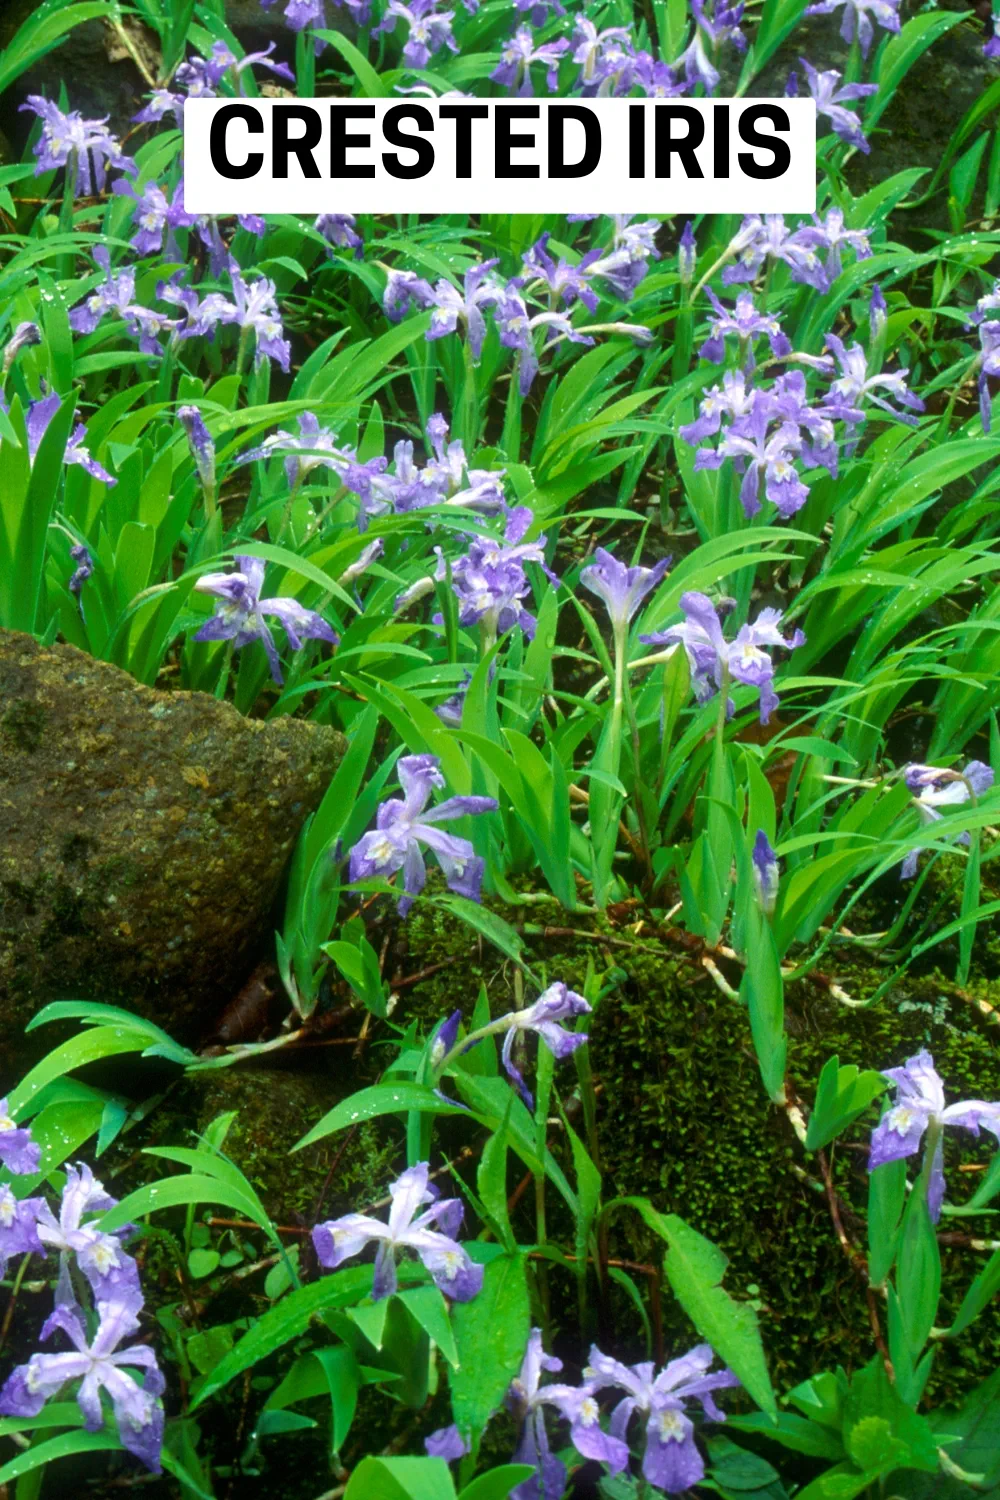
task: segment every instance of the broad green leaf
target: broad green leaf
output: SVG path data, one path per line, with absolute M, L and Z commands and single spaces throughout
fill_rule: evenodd
M 453 1417 L 461 1433 L 476 1443 L 493 1413 L 499 1409 L 512 1379 L 518 1374 L 530 1331 L 530 1309 L 526 1277 L 526 1258 L 521 1255 L 501 1255 L 485 1265 L 483 1288 L 475 1299 L 454 1306 L 452 1316 L 460 1366 L 450 1374 Z

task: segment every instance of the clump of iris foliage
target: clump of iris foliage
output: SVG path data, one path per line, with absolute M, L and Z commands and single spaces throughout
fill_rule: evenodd
M 694 1489 L 770 1500 L 997 1493 L 1000 1386 L 993 1375 L 951 1413 L 921 1405 L 939 1344 L 966 1334 L 1000 1287 L 1000 1246 L 988 1237 L 1000 1170 L 981 1150 L 1000 1136 L 1000 1103 L 956 1097 L 928 1051 L 825 1066 L 806 1088 L 787 1079 L 783 989 L 812 974 L 839 1005 L 876 1004 L 924 953 L 968 984 L 979 934 L 1000 908 L 988 885 L 997 824 L 997 460 L 990 377 L 1000 377 L 1000 284 L 994 281 L 1000 150 L 986 130 L 998 83 L 969 110 L 930 178 L 905 164 L 859 199 L 850 172 L 921 54 L 970 17 L 886 0 L 608 3 L 271 0 L 272 43 L 248 55 L 213 0 L 43 0 L 0 57 L 5 90 L 81 21 L 102 19 L 146 80 L 146 101 L 123 130 L 80 113 L 51 53 L 22 163 L 0 167 L 3 380 L 0 407 L 0 626 L 75 645 L 149 683 L 203 690 L 257 716 L 303 715 L 346 732 L 348 753 L 296 848 L 276 950 L 289 1013 L 278 1036 L 207 1059 L 125 1011 L 61 1001 L 35 1018 L 83 1021 L 0 1104 L 0 1263 L 20 1351 L 0 1373 L 1 1480 L 19 1500 L 64 1483 L 46 1464 L 109 1449 L 126 1486 L 147 1470 L 178 1495 L 238 1495 L 282 1444 L 303 1496 L 632 1500 Z M 195 216 L 184 209 L 180 127 L 187 97 L 261 92 L 666 97 L 773 91 L 778 67 L 819 108 L 818 213 L 810 219 L 422 218 Z M 751 1289 L 722 1286 L 726 1260 L 707 1238 L 645 1197 L 616 1198 L 600 1167 L 601 1092 L 588 1063 L 587 1019 L 616 993 L 592 965 L 582 994 L 527 956 L 517 913 L 533 905 L 678 932 L 749 1026 L 764 1092 L 867 1295 L 871 1361 L 775 1391 Z M 66 1077 L 80 1064 L 131 1051 L 195 1071 L 309 1041 L 332 982 L 381 1040 L 379 1077 L 303 1127 L 303 1147 L 364 1125 L 398 1147 L 383 1197 L 312 1225 L 278 1226 L 224 1147 L 233 1116 L 221 1116 L 194 1142 L 150 1147 L 166 1173 L 115 1200 L 77 1153 L 102 1154 L 131 1120 L 121 1099 Z M 424 1031 L 389 986 L 365 917 L 403 921 L 416 902 L 441 906 L 510 967 L 513 989 L 470 996 Z M 688 1345 L 664 1350 L 655 1310 L 662 1270 L 610 1254 L 637 1222 L 663 1242 L 665 1283 L 691 1323 Z M 888 959 L 884 984 L 861 1002 L 836 982 L 843 942 Z M 142 1268 L 165 1244 L 178 1263 L 182 1302 L 148 1306 Z M 843 1136 L 867 1160 L 868 1205 L 835 1187 L 830 1160 Z M 229 1275 L 226 1325 L 204 1321 L 196 1284 Z M 964 1246 L 963 1275 L 942 1303 L 941 1244 Z M 886 930 L 862 931 L 873 895 L 893 890 Z M 919 207 L 944 202 L 952 231 L 920 232 Z M 327 1444 L 302 1465 L 294 1434 L 320 1426 Z M 213 1409 L 241 1449 L 219 1459 Z M 374 1438 L 352 1450 L 359 1397 Z M 196 1218 L 197 1204 L 227 1215 L 221 1234 Z M 622 1316 L 594 1321 L 611 1288 Z M 267 1248 L 248 1264 L 236 1230 Z

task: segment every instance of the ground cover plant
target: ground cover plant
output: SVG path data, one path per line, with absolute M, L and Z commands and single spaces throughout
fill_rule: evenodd
M 0 1113 L 0 1486 L 16 1500 L 137 1488 L 157 1494 L 363 1500 L 636 1500 L 688 1491 L 739 1500 L 962 1500 L 1000 1494 L 1000 1239 L 1000 1070 L 997 1066 L 998 475 L 1000 95 L 992 17 L 893 0 L 612 3 L 257 0 L 49 0 L 11 23 L 0 65 L 10 149 L 0 169 L 0 830 L 47 732 L 38 702 L 18 696 L 11 662 L 57 661 L 71 699 L 83 652 L 158 725 L 175 694 L 264 726 L 295 717 L 336 743 L 337 768 L 311 804 L 247 971 L 218 975 L 222 1022 L 163 1024 L 165 999 L 82 974 L 55 998 L 30 985 L 0 990 L 25 1039 L 6 1059 Z M 818 211 L 812 218 L 428 217 L 211 218 L 184 211 L 180 125 L 190 96 L 286 94 L 650 97 L 811 93 L 819 108 Z M 942 49 L 960 38 L 983 84 L 940 142 L 933 169 L 910 166 L 891 123 Z M 90 112 L 72 41 L 98 33 L 142 95 L 107 120 Z M 75 932 L 85 880 L 112 880 L 90 830 L 65 827 L 64 860 L 76 873 L 44 942 Z M 0 947 L 12 953 L 38 902 L 2 865 Z M 227 804 L 202 767 L 183 774 L 218 810 L 196 847 L 206 867 L 218 856 Z M 746 1220 L 770 1248 L 755 1261 L 726 1259 Z M 839 1270 L 800 1290 L 799 1268 L 828 1245 Z M 784 1277 L 816 1336 L 790 1339 Z M 277 1152 L 270 1103 L 292 1110 L 292 1134 Z M 242 1121 L 264 1109 L 263 1148 L 248 1154 Z M 87 779 L 98 740 L 64 774 Z M 761 1175 L 774 1208 L 753 1223 Z

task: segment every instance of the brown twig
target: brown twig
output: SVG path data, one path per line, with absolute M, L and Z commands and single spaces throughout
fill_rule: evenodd
M 870 1280 L 868 1262 L 864 1254 L 854 1246 L 848 1237 L 843 1224 L 840 1200 L 835 1188 L 829 1163 L 826 1153 L 820 1149 L 816 1154 L 822 1176 L 831 1218 L 838 1240 L 852 1267 L 864 1283 L 870 1325 L 874 1341 L 881 1356 L 886 1373 L 891 1383 L 895 1384 L 895 1372 L 881 1326 L 875 1292 Z

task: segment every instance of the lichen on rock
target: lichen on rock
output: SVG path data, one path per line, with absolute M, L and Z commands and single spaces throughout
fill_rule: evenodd
M 270 910 L 297 835 L 325 791 L 343 753 L 344 738 L 332 728 L 286 717 L 265 721 L 247 720 L 230 705 L 200 693 L 158 691 L 139 684 L 121 670 L 65 645 L 44 646 L 26 634 L 0 631 L 0 1072 L 11 1076 L 24 1026 L 40 1005 L 54 998 L 85 998 L 126 1005 L 154 1018 L 182 1040 L 196 1039 L 241 983 L 249 956 L 270 930 Z

